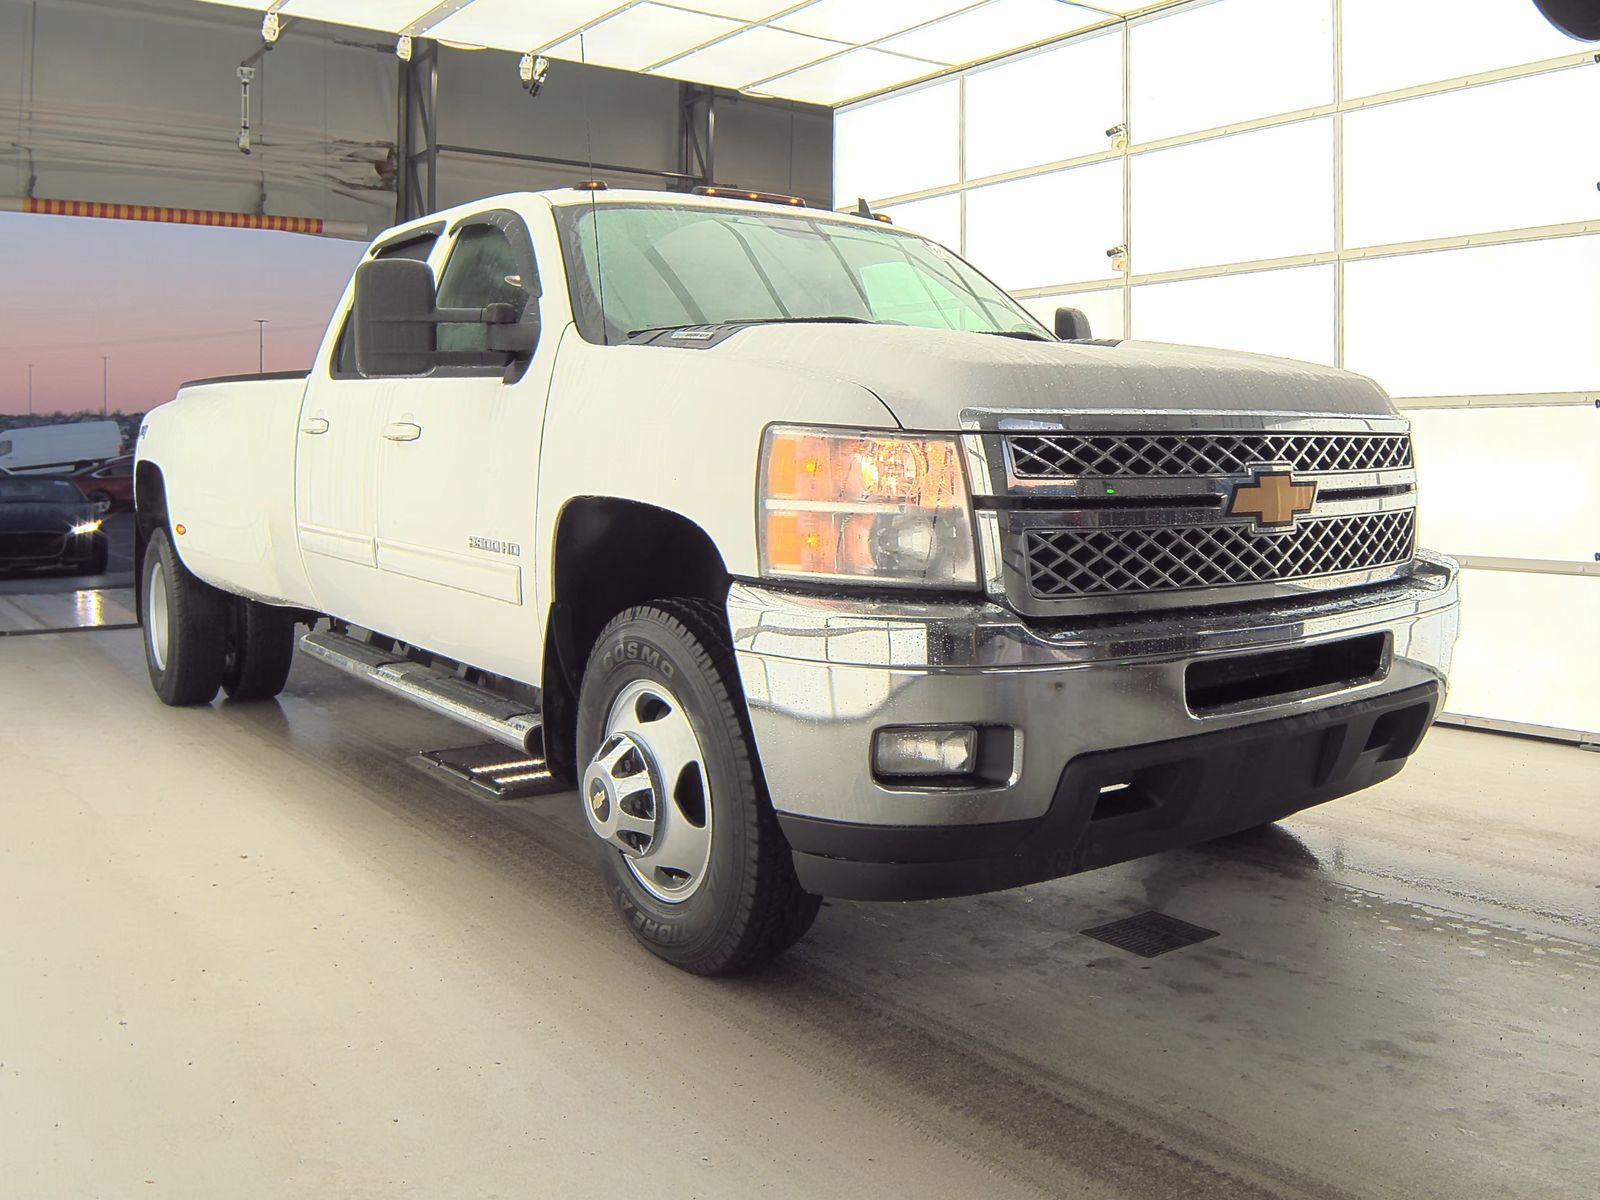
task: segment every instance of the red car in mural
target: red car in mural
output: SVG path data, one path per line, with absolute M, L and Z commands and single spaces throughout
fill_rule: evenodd
M 87 499 L 102 512 L 124 511 L 133 509 L 133 455 L 126 455 L 113 458 L 91 467 L 86 467 L 68 476 Z

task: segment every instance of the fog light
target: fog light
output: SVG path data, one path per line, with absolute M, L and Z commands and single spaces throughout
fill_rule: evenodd
M 95 533 L 102 527 L 102 520 L 95 519 L 74 524 L 70 530 L 73 535 L 80 536 Z
M 892 727 L 880 729 L 874 734 L 873 763 L 875 773 L 883 776 L 940 776 L 972 774 L 976 770 L 977 730 L 971 726 Z

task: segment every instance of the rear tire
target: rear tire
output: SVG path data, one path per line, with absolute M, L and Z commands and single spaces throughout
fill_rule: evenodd
M 89 494 L 88 499 L 100 513 L 107 514 L 111 512 L 114 506 L 112 496 L 103 490 L 95 490 Z
M 578 761 L 585 767 L 579 795 L 598 853 L 604 884 L 634 936 L 653 953 L 684 970 L 703 975 L 729 974 L 753 968 L 785 951 L 810 928 L 822 901 L 802 889 L 761 777 L 723 615 L 715 606 L 699 599 L 671 599 L 628 609 L 606 625 L 591 654 L 582 682 L 577 720 Z M 688 849 L 670 858 L 673 846 Z
M 175 554 L 165 529 L 158 528 L 151 536 L 144 559 L 140 619 L 143 628 L 147 666 L 153 689 L 164 703 L 174 707 L 207 704 L 214 698 L 222 682 L 225 650 L 226 596 L 191 574 Z
M 240 597 L 232 601 L 222 686 L 232 701 L 264 700 L 277 696 L 285 685 L 291 669 L 295 647 L 294 631 L 295 619 L 292 611 Z

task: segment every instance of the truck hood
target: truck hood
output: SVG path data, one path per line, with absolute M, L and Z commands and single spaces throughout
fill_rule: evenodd
M 1068 412 L 1094 410 L 1137 411 L 1264 411 L 1345 416 L 1385 416 L 1395 412 L 1385 392 L 1367 377 L 1314 364 L 1247 353 L 1136 341 L 1107 344 L 1045 342 L 902 326 L 773 324 L 742 329 L 701 353 L 757 361 L 855 383 L 872 390 L 906 429 L 957 430 L 968 411 Z

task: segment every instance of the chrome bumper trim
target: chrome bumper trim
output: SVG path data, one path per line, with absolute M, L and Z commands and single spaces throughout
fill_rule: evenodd
M 1405 581 L 1294 601 L 1030 623 L 987 601 L 923 603 L 804 594 L 741 582 L 731 588 L 727 609 L 746 702 L 774 805 L 782 813 L 867 824 L 940 825 L 1029 819 L 1045 812 L 1065 764 L 1081 753 L 1161 741 L 1248 724 L 1429 683 L 1445 681 L 1457 632 L 1457 570 L 1450 560 L 1427 554 Z M 1197 715 L 1185 704 L 1185 667 L 1197 659 L 1385 631 L 1393 653 L 1384 677 L 1313 696 L 1276 696 L 1243 708 Z M 1005 783 L 965 788 L 884 787 L 871 776 L 869 757 L 872 732 L 883 724 L 964 723 L 1013 727 L 1022 745 L 1021 768 Z

